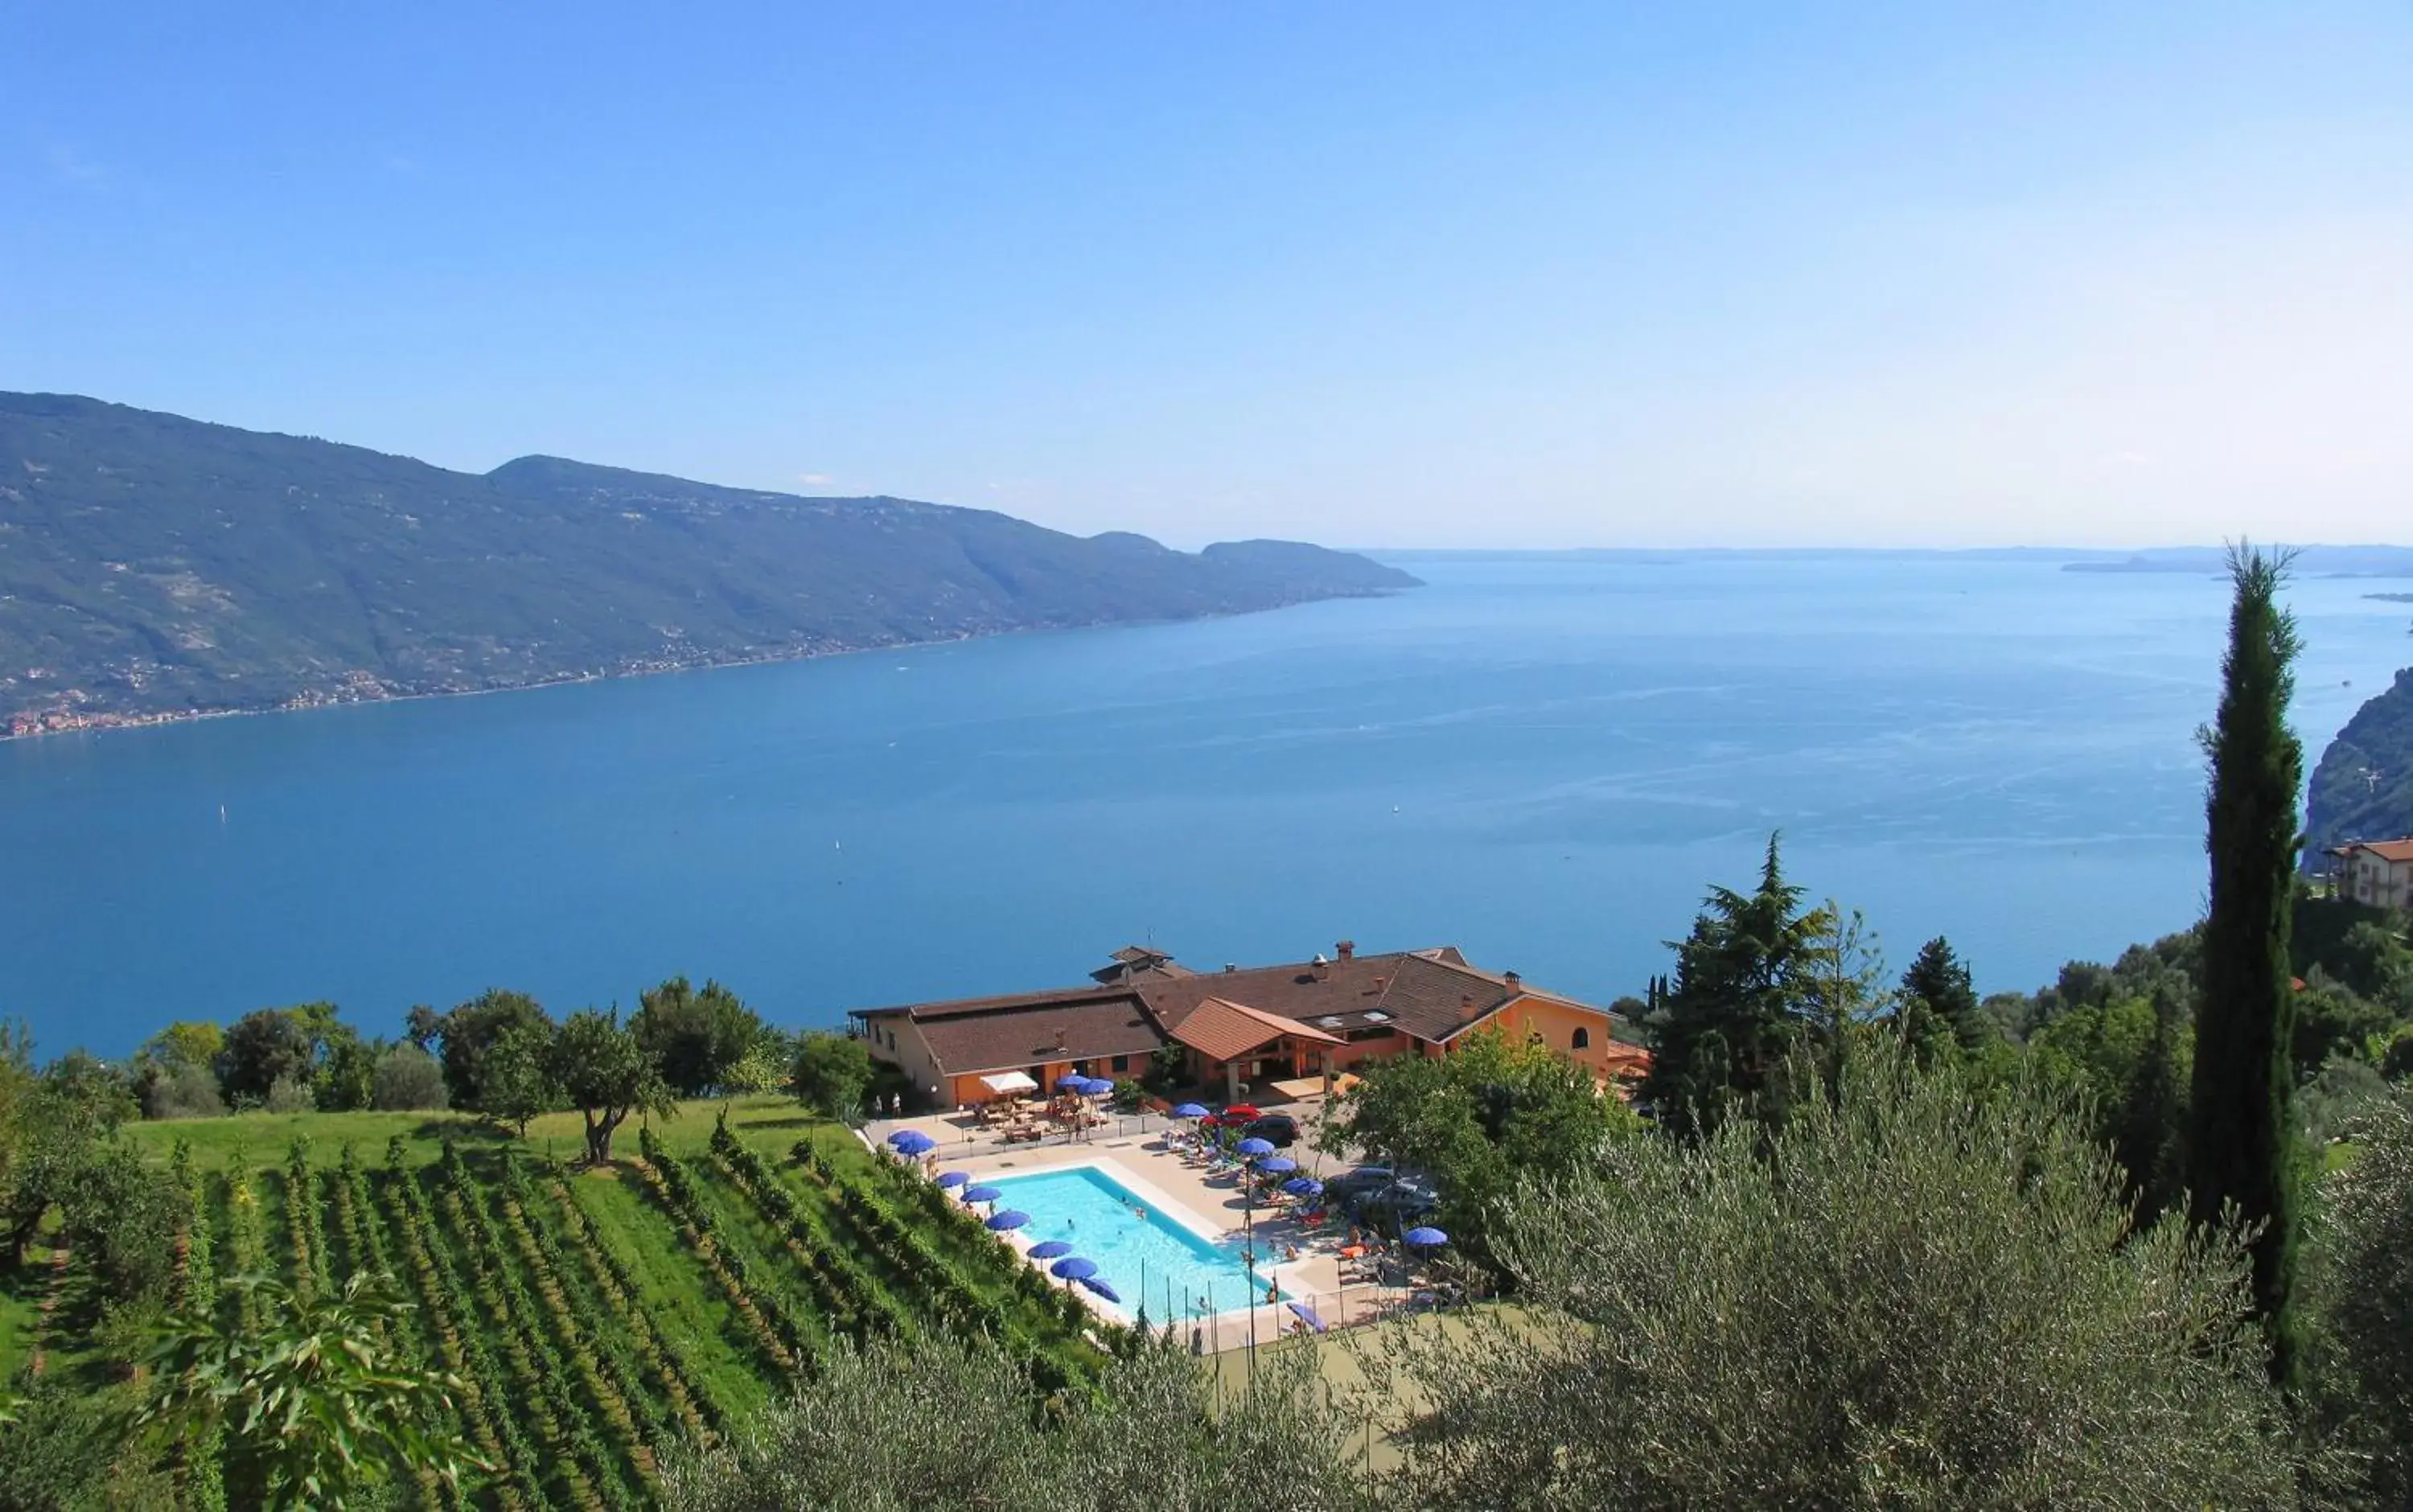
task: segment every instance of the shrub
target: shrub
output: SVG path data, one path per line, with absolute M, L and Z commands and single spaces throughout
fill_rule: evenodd
M 2294 1505 L 2293 1472 L 2259 1335 L 2247 1320 L 2246 1259 L 2232 1235 L 2194 1236 L 2179 1222 L 2134 1231 L 2119 1169 L 2070 1105 L 2026 1081 L 1982 1092 L 1959 1072 L 1919 1075 L 1864 1055 L 1847 1065 L 1839 1097 L 1806 1096 L 1774 1130 L 1736 1119 L 1695 1147 L 1662 1138 L 1608 1141 L 1593 1170 L 1517 1193 L 1494 1229 L 1494 1252 L 1522 1284 L 1525 1309 L 1475 1312 L 1449 1330 L 1390 1328 L 1364 1361 L 1370 1379 L 1425 1406 L 1402 1477 L 1439 1505 L 1484 1505 L 1495 1488 L 1516 1486 L 1534 1506 L 2272 1508 Z
M 2401 1100 L 2373 1104 L 2351 1132 L 2361 1147 L 2353 1159 L 2326 1181 L 2324 1220 L 2314 1231 L 2307 1264 L 2307 1293 L 2315 1324 L 2316 1374 L 2332 1439 L 2361 1460 L 2367 1496 L 2346 1499 L 2367 1505 L 2413 1505 L 2413 1114 Z
M 440 1063 L 423 1048 L 407 1042 L 390 1046 L 377 1057 L 373 1075 L 372 1106 L 380 1111 L 443 1110 L 448 1104 L 448 1094 Z
M 274 1114 L 308 1113 L 315 1110 L 316 1101 L 314 1090 L 308 1078 L 293 1075 L 282 1075 L 271 1085 L 261 1106 L 264 1111 Z
M 2392 1082 L 2413 1077 L 2413 1023 L 2399 1027 L 2384 1048 L 2381 1058 L 2381 1071 L 2384 1077 Z
M 205 1064 L 190 1063 L 160 1071 L 142 1089 L 145 1118 L 155 1119 L 224 1116 L 227 1110 L 214 1071 Z
M 1165 1045 L 1152 1053 L 1142 1079 L 1146 1090 L 1160 1096 L 1167 1095 L 1180 1089 L 1189 1079 L 1187 1054 L 1180 1045 Z
M 867 1049 L 860 1040 L 836 1033 L 811 1033 L 801 1038 L 792 1070 L 791 1088 L 798 1100 L 822 1116 L 851 1121 L 861 1119 L 865 1097 L 873 1081 L 875 1067 Z
M 1313 1376 L 1310 1356 L 1266 1351 L 1246 1393 L 1233 1392 L 1218 1412 L 1205 1378 L 1188 1354 L 1154 1347 L 1110 1367 L 1094 1394 L 1067 1392 L 1047 1416 L 1031 1413 L 1029 1388 L 1049 1374 L 1044 1359 L 1024 1367 L 986 1341 L 936 1334 L 918 1340 L 834 1344 L 818 1373 L 716 1451 L 681 1450 L 665 1468 L 664 1504 L 702 1512 L 966 1512 L 1010 1506 L 1083 1512 L 1132 1508 L 1281 1508 L 1288 1512 L 1332 1512 L 1372 1505 L 1347 1468 L 1354 1439 Z
M 2390 1087 L 2377 1070 L 2360 1060 L 2334 1058 L 2302 1089 L 2298 1100 L 2306 1136 L 2317 1149 L 2347 1135 L 2349 1130 L 2376 1107 L 2390 1101 Z

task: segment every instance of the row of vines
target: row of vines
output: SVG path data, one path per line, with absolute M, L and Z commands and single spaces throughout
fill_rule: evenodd
M 258 1298 L 230 1277 L 274 1276 L 301 1299 L 335 1294 L 358 1271 L 390 1273 L 416 1307 L 382 1331 L 398 1356 L 457 1375 L 456 1425 L 483 1465 L 453 1486 L 430 1474 L 404 1490 L 403 1504 L 433 1512 L 569 1508 L 611 1512 L 658 1504 L 663 1457 L 678 1444 L 710 1444 L 731 1428 L 732 1398 L 812 1372 L 836 1342 L 942 1330 L 988 1333 L 1024 1361 L 1036 1391 L 1079 1389 L 1094 1379 L 1117 1331 L 1038 1275 L 936 1188 L 885 1161 L 816 1154 L 808 1140 L 774 1162 L 722 1125 L 701 1156 L 675 1155 L 650 1131 L 640 1131 L 641 1157 L 608 1174 L 580 1174 L 513 1153 L 470 1155 L 449 1144 L 433 1165 L 417 1165 L 400 1138 L 374 1168 L 346 1145 L 331 1165 L 297 1136 L 281 1167 L 202 1171 L 180 1149 L 174 1172 L 188 1205 L 178 1240 L 179 1292 L 186 1306 L 217 1309 L 229 1327 L 256 1327 Z M 229 1505 L 216 1440 L 185 1445 L 177 1468 L 184 1504 L 215 1512 Z M 665 1272 L 699 1302 L 674 1315 L 659 1307 Z M 598 1203 L 619 1204 L 611 1225 Z

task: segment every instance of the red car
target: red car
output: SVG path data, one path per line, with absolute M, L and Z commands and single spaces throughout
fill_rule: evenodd
M 1202 1127 L 1212 1129 L 1242 1127 L 1262 1116 L 1261 1110 L 1254 1105 L 1242 1104 L 1210 1113 L 1200 1121 Z

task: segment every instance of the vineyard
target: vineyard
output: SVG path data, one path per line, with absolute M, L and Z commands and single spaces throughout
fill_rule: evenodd
M 303 1294 L 326 1291 L 358 1269 L 391 1272 L 417 1304 L 398 1342 L 407 1354 L 461 1376 L 457 1428 L 492 1470 L 451 1488 L 428 1476 L 409 1499 L 421 1507 L 622 1508 L 655 1505 L 663 1453 L 681 1441 L 705 1441 L 815 1368 L 836 1339 L 984 1329 L 1024 1364 L 1035 1394 L 1082 1389 L 1105 1360 L 1094 1335 L 1115 1335 L 1065 1291 L 1051 1286 L 928 1182 L 831 1126 L 736 1132 L 722 1120 L 705 1144 L 674 1151 L 650 1131 L 640 1133 L 638 1156 L 600 1171 L 578 1170 L 514 1147 L 444 1145 L 433 1162 L 397 1137 L 377 1152 L 298 1135 L 278 1165 L 232 1161 L 216 1169 L 180 1149 L 173 1165 L 189 1210 L 181 1238 L 178 1285 L 187 1303 L 238 1311 L 253 1303 L 226 1278 L 268 1273 Z M 204 1445 L 180 1469 L 185 1499 L 196 1508 L 226 1505 L 217 1468 Z

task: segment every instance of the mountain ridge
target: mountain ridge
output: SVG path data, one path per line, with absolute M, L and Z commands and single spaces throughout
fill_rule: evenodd
M 535 453 L 478 475 L 319 437 L 254 431 L 74 395 L 0 393 L 0 732 L 18 734 L 385 698 L 483 690 L 964 638 L 985 633 L 1202 617 L 1395 591 L 1418 580 L 1363 557 L 1296 542 L 1221 542 L 1192 555 L 1120 531 L 1084 540 L 989 511 L 878 496 L 836 498 L 742 489 Z

